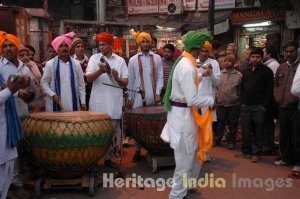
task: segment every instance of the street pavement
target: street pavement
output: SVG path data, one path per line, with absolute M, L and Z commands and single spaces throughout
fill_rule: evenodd
M 238 149 L 230 151 L 224 147 L 215 147 L 209 152 L 213 160 L 204 164 L 200 174 L 202 181 L 197 181 L 198 185 L 197 189 L 201 192 L 201 196 L 191 197 L 188 198 L 211 199 L 240 199 L 244 198 L 259 199 L 296 199 L 300 198 L 300 180 L 290 179 L 286 177 L 290 173 L 292 166 L 277 167 L 273 163 L 275 156 L 265 156 L 261 157 L 261 161 L 257 163 L 253 163 L 248 159 L 243 159 L 234 157 L 239 151 Z M 146 159 L 146 151 L 142 151 L 143 158 L 141 162 L 133 164 L 132 159 L 134 152 L 134 148 L 132 145 L 128 148 L 124 148 L 124 155 L 121 170 L 125 175 L 128 186 L 126 188 L 122 180 L 112 182 L 113 187 L 105 187 L 103 179 L 107 179 L 103 175 L 118 171 L 110 169 L 101 166 L 97 174 L 95 193 L 93 198 L 114 199 L 167 199 L 170 191 L 169 187 L 164 188 L 161 182 L 172 177 L 174 167 L 158 168 L 157 173 L 152 173 Z M 72 189 L 64 187 L 57 189 L 46 189 L 42 197 L 44 199 L 86 199 L 90 198 L 88 190 L 74 187 Z M 138 183 L 145 188 L 136 187 L 135 179 L 138 180 L 137 175 L 144 179 L 143 183 Z M 156 187 L 149 188 L 145 186 L 151 182 L 151 178 Z M 110 185 L 107 180 L 106 185 Z M 30 192 L 34 193 L 33 188 Z

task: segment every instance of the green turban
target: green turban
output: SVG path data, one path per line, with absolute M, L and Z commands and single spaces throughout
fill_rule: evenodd
M 194 48 L 202 48 L 206 40 L 211 40 L 212 38 L 212 36 L 207 32 L 201 32 L 197 30 L 193 30 L 195 31 L 190 31 L 186 33 L 183 37 L 184 50 L 187 51 L 189 51 Z

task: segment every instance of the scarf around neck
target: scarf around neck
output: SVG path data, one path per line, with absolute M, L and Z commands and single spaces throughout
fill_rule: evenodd
M 191 107 L 191 111 L 193 116 L 193 118 L 198 127 L 198 152 L 197 156 L 198 160 L 202 163 L 205 161 L 207 152 L 211 149 L 212 145 L 212 140 L 213 136 L 212 129 L 212 124 L 213 116 L 211 108 L 208 108 L 204 115 L 200 115 L 198 109 L 198 107 Z M 170 97 L 172 89 L 172 83 L 173 75 L 174 71 L 180 60 L 184 57 L 188 59 L 193 65 L 195 69 L 195 75 L 194 79 L 195 81 L 195 85 L 198 87 L 200 83 L 197 70 L 196 59 L 189 53 L 185 51 L 184 51 L 181 56 L 177 59 L 170 74 L 165 95 L 163 99 L 164 103 L 164 105 L 169 112 L 171 110 L 171 106 Z
M 5 109 L 7 128 L 7 141 L 6 139 L 7 146 L 12 148 L 16 146 L 19 140 L 21 140 L 23 136 L 23 134 L 20 121 L 18 116 L 16 107 L 15 102 L 14 96 L 12 94 L 5 103 Z M 1 74 L 0 75 L 0 82 L 4 84 L 6 82 L 5 81 Z
M 70 56 L 68 61 L 69 63 L 71 76 L 70 79 L 71 83 L 72 99 L 73 111 L 78 111 L 77 99 L 75 85 L 75 73 L 73 68 L 73 64 L 71 59 Z M 60 61 L 57 55 L 54 60 L 55 68 L 55 91 L 57 95 L 61 97 L 61 86 L 60 65 Z M 53 110 L 54 112 L 61 111 L 60 107 L 57 104 L 53 103 Z

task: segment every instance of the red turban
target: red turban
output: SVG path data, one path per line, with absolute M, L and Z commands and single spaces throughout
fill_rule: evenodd
M 11 42 L 15 45 L 18 50 L 19 50 L 21 44 L 19 39 L 15 36 L 11 34 L 7 34 L 6 32 L 0 31 L 0 52 L 2 53 L 3 44 L 5 40 L 7 40 Z
M 106 32 L 103 32 L 97 35 L 96 36 L 96 41 L 100 42 L 104 42 L 112 46 L 113 46 L 114 42 L 114 38 L 113 35 Z

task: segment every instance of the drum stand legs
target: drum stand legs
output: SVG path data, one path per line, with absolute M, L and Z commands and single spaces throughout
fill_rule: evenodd
M 44 190 L 50 189 L 53 188 L 58 188 L 67 187 L 72 188 L 80 186 L 81 188 L 89 190 L 88 191 L 89 197 L 93 197 L 95 193 L 95 178 L 94 174 L 90 173 L 92 174 L 86 174 L 81 178 L 72 179 L 66 180 L 61 180 L 55 179 L 48 177 L 41 177 L 36 180 L 35 185 L 35 194 L 37 198 L 41 198 L 43 194 Z
M 122 112 L 121 123 L 121 131 L 120 148 L 120 156 L 119 167 L 119 171 L 115 172 L 114 175 L 115 178 L 122 178 L 126 180 L 129 180 L 136 185 L 134 186 L 142 190 L 144 189 L 144 186 L 143 185 L 138 183 L 139 182 L 134 182 L 131 180 L 132 178 L 130 175 L 129 178 L 126 178 L 126 174 L 123 172 L 122 171 L 122 166 L 123 150 L 123 144 L 122 140 L 124 135 L 124 112 Z

